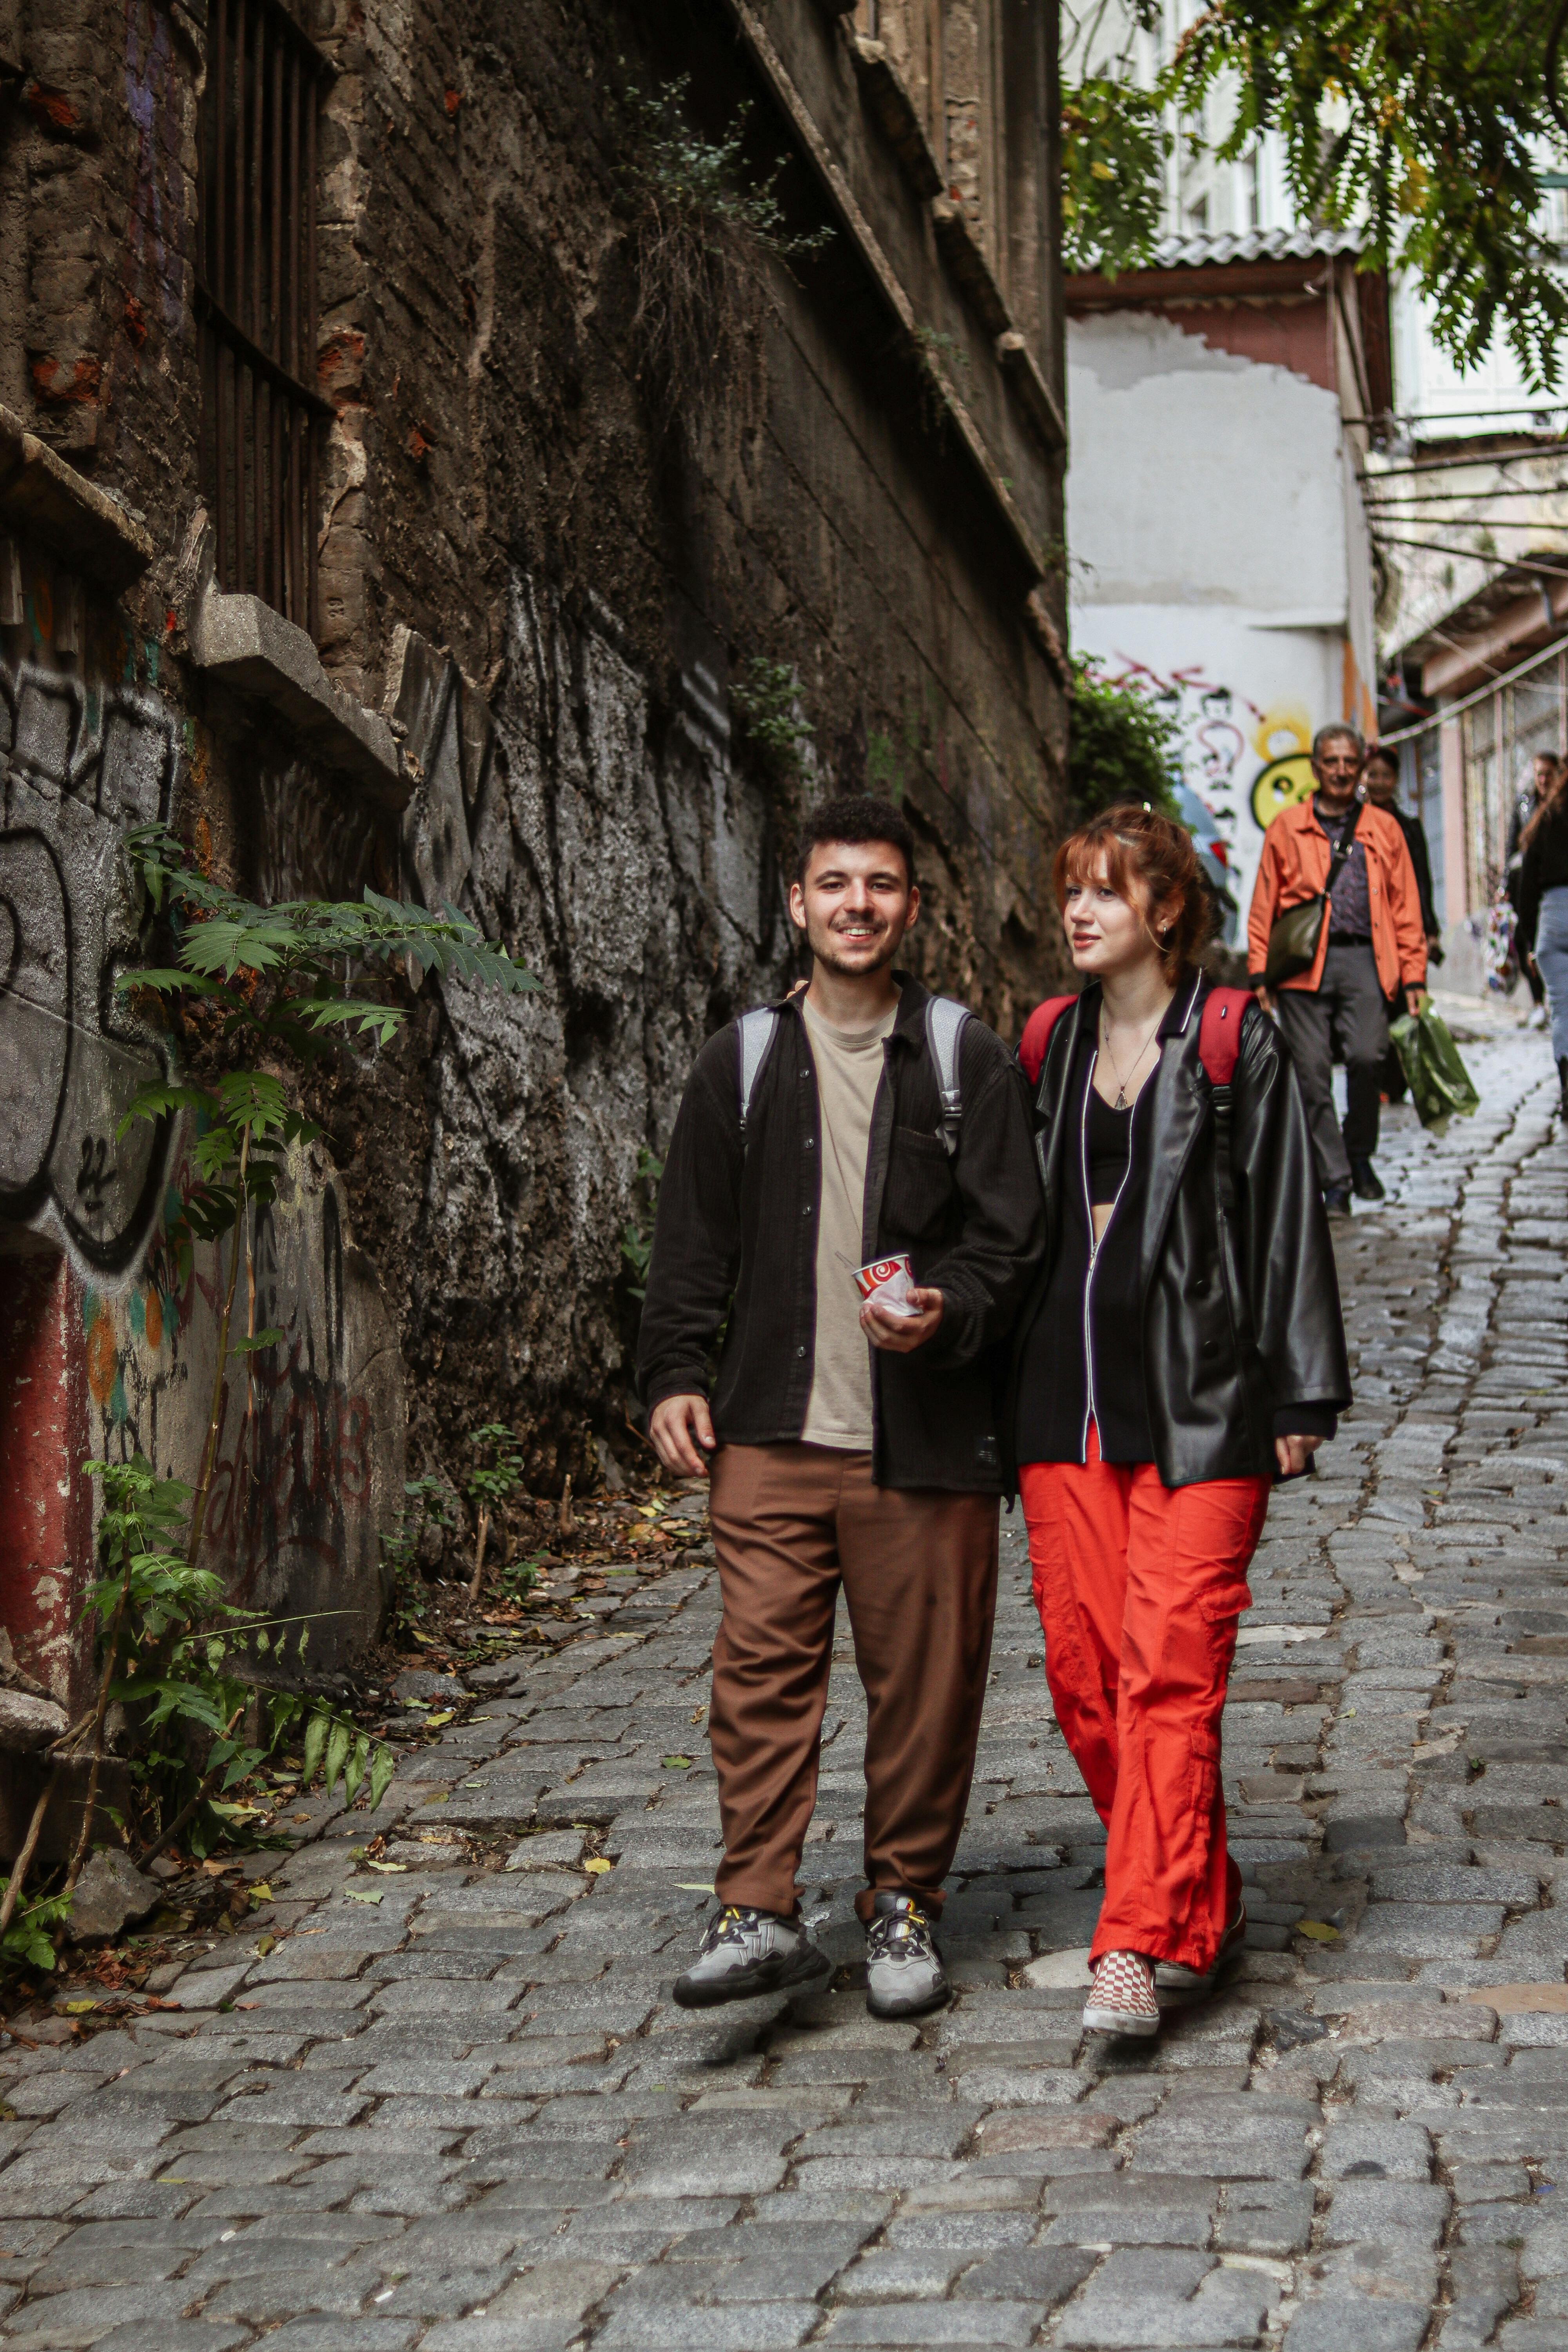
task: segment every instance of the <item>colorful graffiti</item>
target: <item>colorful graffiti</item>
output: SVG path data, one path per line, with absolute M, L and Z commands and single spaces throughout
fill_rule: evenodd
M 1312 733 L 1311 717 L 1300 704 L 1280 704 L 1262 715 L 1251 745 L 1264 764 L 1252 782 L 1250 798 L 1253 819 L 1261 832 L 1286 808 L 1297 804 L 1311 792 L 1313 782 L 1310 756 Z
M 1252 820 L 1261 833 L 1283 809 L 1299 802 L 1311 790 L 1311 717 L 1303 705 L 1294 700 L 1260 708 L 1245 695 L 1207 677 L 1203 665 L 1184 666 L 1163 674 L 1119 651 L 1114 659 L 1121 667 L 1108 674 L 1110 684 L 1148 694 L 1176 724 L 1185 781 L 1200 794 L 1218 825 L 1234 825 L 1238 812 L 1227 802 L 1245 788 Z M 1249 750 L 1261 764 L 1246 787 L 1237 777 L 1238 768 Z M 1238 712 L 1253 722 L 1248 734 L 1238 722 Z

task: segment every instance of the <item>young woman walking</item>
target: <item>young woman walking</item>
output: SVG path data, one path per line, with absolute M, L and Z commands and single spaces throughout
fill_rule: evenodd
M 1106 811 L 1061 846 L 1053 877 L 1082 994 L 1040 1006 L 1026 1028 L 1019 1058 L 1031 1087 L 1047 1217 L 1047 1254 L 1015 1338 L 1009 1422 L 1057 1717 L 1107 1831 L 1104 1898 L 1093 1945 L 1087 2029 L 1142 2036 L 1158 2031 L 1157 1990 L 1201 1992 L 1246 1932 L 1239 1873 L 1227 1855 L 1220 1770 L 1220 1712 L 1272 1479 L 1301 1474 L 1351 1399 L 1335 1265 L 1296 1076 L 1279 1030 L 1246 992 L 1215 989 L 1195 965 L 1211 921 L 1202 874 L 1188 835 L 1163 816 L 1130 803 Z
M 1551 1023 L 1552 1047 L 1559 1078 L 1561 1116 L 1568 1122 L 1568 761 L 1547 762 L 1542 754 L 1536 761 L 1538 805 L 1523 829 L 1514 901 L 1518 920 L 1516 940 L 1520 956 L 1531 978 L 1542 983 Z

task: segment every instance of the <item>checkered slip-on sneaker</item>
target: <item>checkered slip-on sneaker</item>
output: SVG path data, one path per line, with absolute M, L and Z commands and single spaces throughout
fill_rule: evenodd
M 1159 2031 L 1160 2015 L 1151 1963 L 1141 1954 L 1120 1951 L 1106 1954 L 1093 1966 L 1091 1991 L 1082 2014 L 1085 2032 L 1150 2038 Z

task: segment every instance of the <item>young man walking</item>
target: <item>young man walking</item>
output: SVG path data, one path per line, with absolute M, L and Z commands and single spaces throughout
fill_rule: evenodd
M 918 2015 L 950 1996 L 934 1929 L 966 1809 L 992 1640 L 1002 1467 L 994 1413 L 994 1349 L 1006 1334 L 1042 1245 L 1042 1207 L 1021 1081 L 999 1040 L 978 1022 L 932 1002 L 893 961 L 920 909 L 910 826 L 889 803 L 857 796 L 826 802 L 805 820 L 789 907 L 813 953 L 807 988 L 717 1034 L 697 1057 L 666 1160 L 641 1328 L 638 1374 L 653 1444 L 672 1472 L 711 1475 L 711 1518 L 723 1596 L 709 1719 L 726 1851 L 715 1882 L 720 1907 L 674 1997 L 691 2008 L 826 1980 L 831 1963 L 810 1941 L 799 1914 L 796 1872 L 814 1803 L 838 1589 L 845 1591 L 867 1705 L 865 1847 L 868 2007 L 881 2016 Z M 911 1263 L 908 1314 L 863 1301 L 857 1273 L 904 1253 Z M 942 1099 L 944 1012 L 963 1025 L 950 1062 L 959 1100 Z
M 1276 1012 L 1296 1066 L 1324 1200 L 1331 1213 L 1348 1213 L 1351 1192 L 1371 1202 L 1385 1196 L 1373 1162 L 1378 1141 L 1382 1067 L 1388 1050 L 1388 1003 L 1402 992 L 1413 1013 L 1425 1003 L 1426 943 L 1415 877 L 1403 832 L 1393 815 L 1358 796 L 1364 746 L 1358 730 L 1343 722 L 1320 728 L 1311 750 L 1315 793 L 1275 817 L 1266 834 L 1248 917 L 1248 978 L 1267 1008 Z M 1265 982 L 1270 931 L 1281 914 L 1321 895 L 1338 866 L 1312 965 L 1269 995 Z M 1332 1061 L 1338 1056 L 1347 1068 L 1347 1108 L 1342 1130 L 1332 1101 Z

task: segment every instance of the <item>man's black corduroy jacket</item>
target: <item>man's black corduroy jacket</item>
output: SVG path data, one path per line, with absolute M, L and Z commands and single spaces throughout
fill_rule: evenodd
M 962 1118 L 957 1154 L 950 1158 L 940 1133 L 941 1099 L 924 1031 L 925 991 L 900 973 L 901 998 L 875 1102 L 868 1146 L 862 1262 L 907 1250 L 917 1283 L 942 1288 L 945 1313 L 933 1339 L 909 1356 L 872 1349 L 873 1477 L 888 1487 L 1002 1492 L 1003 1455 L 996 1418 L 1009 1329 L 1044 1247 L 1043 1209 L 1023 1079 L 998 1038 L 976 1019 L 965 1024 L 961 1052 Z M 665 1164 L 639 1341 L 639 1392 L 649 1410 L 669 1395 L 708 1392 L 718 1442 L 755 1444 L 798 1441 L 805 1419 L 814 1368 L 821 1140 L 816 1076 L 798 997 L 780 1002 L 778 1028 L 751 1107 L 744 1142 L 739 1122 L 739 1024 L 731 1022 L 703 1046 L 686 1090 Z M 709 1357 L 729 1308 L 716 1380 L 710 1381 Z

